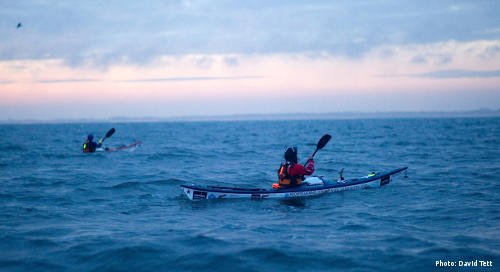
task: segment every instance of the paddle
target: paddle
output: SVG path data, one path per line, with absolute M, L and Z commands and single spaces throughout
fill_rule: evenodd
M 102 139 L 99 140 L 99 143 L 103 143 L 103 141 L 107 138 L 108 138 L 114 134 L 115 130 L 114 128 L 111 128 Z
M 326 134 L 318 141 L 316 149 L 312 155 L 311 157 L 314 157 L 317 151 L 318 151 L 324 147 L 329 141 L 331 139 L 331 135 L 327 134 Z

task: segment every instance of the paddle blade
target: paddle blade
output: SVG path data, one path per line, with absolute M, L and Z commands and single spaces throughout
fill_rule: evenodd
M 106 133 L 105 138 L 107 138 L 113 135 L 115 131 L 115 130 L 116 129 L 112 128 Z
M 331 135 L 327 134 L 325 134 L 319 141 L 317 145 L 317 150 L 322 149 L 329 141 L 331 139 Z

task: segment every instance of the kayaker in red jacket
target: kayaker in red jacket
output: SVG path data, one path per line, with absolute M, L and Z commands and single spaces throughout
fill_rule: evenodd
M 308 160 L 305 166 L 298 164 L 297 153 L 297 147 L 291 147 L 286 150 L 284 157 L 286 162 L 282 163 L 278 171 L 279 188 L 286 188 L 298 186 L 302 184 L 302 181 L 306 178 L 303 176 L 313 174 L 314 170 L 314 161 L 312 156 L 309 156 Z M 277 186 L 272 185 L 276 188 Z

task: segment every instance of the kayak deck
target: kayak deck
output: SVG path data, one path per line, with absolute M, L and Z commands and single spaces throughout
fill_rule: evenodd
M 110 152 L 122 150 L 132 148 L 137 146 L 141 144 L 143 142 L 141 141 L 140 140 L 128 145 L 123 145 L 118 147 L 112 148 L 104 147 L 106 148 L 98 148 L 97 147 L 96 152 Z
M 287 198 L 311 196 L 325 193 L 361 189 L 369 187 L 377 187 L 389 184 L 391 180 L 391 176 L 398 174 L 408 169 L 404 167 L 390 171 L 372 174 L 364 177 L 339 181 L 334 181 L 326 180 L 321 177 L 312 177 L 313 181 L 321 180 L 321 184 L 309 184 L 307 179 L 299 186 L 290 188 L 274 189 L 232 188 L 234 187 L 208 186 L 181 185 L 182 191 L 190 200 L 203 199 L 234 198 L 249 198 L 253 199 L 272 198 Z

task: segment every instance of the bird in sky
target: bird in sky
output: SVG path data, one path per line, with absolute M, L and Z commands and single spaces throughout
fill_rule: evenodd
M 22 26 L 21 22 L 20 21 L 17 25 L 17 29 L 21 28 Z

